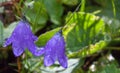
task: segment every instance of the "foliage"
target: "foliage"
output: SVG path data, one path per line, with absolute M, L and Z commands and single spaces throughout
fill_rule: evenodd
M 38 57 L 33 56 L 27 49 L 24 54 L 20 56 L 22 65 L 21 66 L 21 72 L 24 73 L 76 73 L 119 73 L 120 71 L 119 67 L 120 65 L 120 44 L 119 46 L 120 40 L 120 17 L 119 11 L 120 1 L 118 0 L 66 0 L 29 0 L 23 1 L 25 0 L 20 0 L 22 5 L 23 2 L 23 8 L 21 5 L 21 14 L 24 13 L 31 26 L 32 31 L 38 36 L 38 41 L 36 41 L 36 45 L 40 47 L 44 46 L 49 39 L 57 32 L 61 29 L 62 29 L 63 35 L 65 39 L 66 43 L 66 53 L 68 57 L 68 62 L 69 64 L 67 69 L 63 69 L 57 62 L 53 65 L 50 67 L 45 67 L 43 64 L 43 58 L 42 56 Z M 2 45 L 7 37 L 10 36 L 18 21 L 14 21 L 13 23 L 9 23 L 5 28 L 4 23 L 0 22 L 0 44 L 1 48 L 0 49 L 2 48 Z M 75 63 L 71 62 L 72 59 L 76 60 Z M 19 17 L 18 13 L 15 13 L 16 17 Z M 18 3 L 18 8 L 20 4 L 21 3 Z M 116 53 L 118 54 L 114 54 L 114 52 Z M 93 68 L 91 67 L 94 66 Z

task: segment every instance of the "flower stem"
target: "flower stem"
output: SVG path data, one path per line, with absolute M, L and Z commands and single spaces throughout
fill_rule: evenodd
M 21 70 L 21 66 L 20 57 L 17 57 L 17 63 L 18 69 L 18 73 L 22 73 L 20 72 Z

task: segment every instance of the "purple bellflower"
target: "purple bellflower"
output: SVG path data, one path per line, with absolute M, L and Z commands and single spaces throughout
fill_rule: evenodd
M 37 37 L 33 35 L 32 31 L 31 31 L 29 23 L 24 19 L 20 21 L 19 21 L 18 25 L 16 27 L 12 33 L 12 34 L 5 42 L 3 46 L 5 47 L 11 44 L 12 44 L 13 52 L 15 56 L 19 56 L 24 52 L 25 48 L 29 48 L 28 49 L 32 54 L 36 55 L 37 46 L 35 45 L 34 41 L 38 40 L 37 39 Z
M 62 30 L 61 30 L 55 34 L 47 43 L 44 48 L 44 49 L 41 50 L 41 53 L 44 54 L 44 65 L 46 66 L 50 66 L 55 63 L 55 62 L 57 59 L 59 63 L 62 67 L 67 68 L 68 65 L 67 60 L 67 56 L 65 54 L 65 44 L 64 37 L 62 35 Z

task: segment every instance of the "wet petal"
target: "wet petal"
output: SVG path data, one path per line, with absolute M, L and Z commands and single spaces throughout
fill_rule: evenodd
M 23 53 L 24 49 L 24 48 L 19 46 L 21 45 L 17 43 L 13 43 L 12 46 L 14 55 L 17 56 L 19 56 Z

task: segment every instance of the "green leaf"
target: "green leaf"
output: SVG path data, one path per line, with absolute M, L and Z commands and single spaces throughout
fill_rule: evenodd
M 81 67 L 84 63 L 85 59 L 83 58 L 82 57 L 79 61 L 78 65 L 75 67 L 74 68 L 71 73 L 84 73 L 84 72 Z
M 43 34 L 38 37 L 38 41 L 35 43 L 39 46 L 44 46 L 50 38 L 52 38 L 53 35 L 61 29 L 62 28 L 57 28 L 55 29 L 54 29 Z
M 119 37 L 120 36 L 119 32 L 120 34 L 120 21 L 118 19 L 114 19 L 106 17 L 103 17 L 103 19 L 105 23 L 105 27 L 106 29 L 105 30 L 108 34 L 109 32 L 109 35 L 113 38 Z
M 60 24 L 61 17 L 63 13 L 63 9 L 62 5 L 59 1 L 55 0 L 44 0 L 44 3 L 48 13 L 50 16 L 51 21 L 55 24 Z
M 39 0 L 41 1 L 33 1 L 32 3 L 30 2 L 26 2 L 26 6 L 24 7 L 23 12 L 25 11 L 25 14 L 27 18 L 32 25 L 33 31 L 35 32 L 40 29 L 44 27 L 46 25 L 44 25 L 47 21 L 48 20 L 48 16 L 44 5 L 43 0 Z
M 0 20 L 0 45 L 2 45 L 3 41 L 3 24 Z
M 99 68 L 101 69 L 98 69 L 96 73 L 120 73 L 120 69 L 116 67 L 119 65 L 117 65 L 113 62 L 106 65 L 102 65 L 104 66 Z
M 69 14 L 67 18 L 65 19 L 68 20 L 72 15 L 72 17 L 69 21 L 67 25 L 67 26 L 71 26 L 73 24 L 75 25 L 71 31 L 70 31 L 66 37 L 67 48 L 71 51 L 76 51 L 86 46 L 90 46 L 88 45 L 93 44 L 104 38 L 103 34 L 104 30 L 104 21 L 100 18 L 99 17 L 89 13 L 77 12 L 79 13 L 73 13 Z
M 112 18 L 114 17 L 114 13 L 115 14 L 117 19 L 120 19 L 119 15 L 120 17 L 120 12 L 119 14 L 120 10 L 120 7 L 119 9 L 120 5 L 120 0 L 114 0 L 114 5 L 116 6 L 113 6 L 112 1 L 113 0 L 95 0 L 94 3 L 95 1 L 96 5 L 88 5 L 90 6 L 86 7 L 86 11 L 89 12 L 93 12 L 97 10 L 101 10 L 102 11 L 98 14 L 96 15 L 102 16 L 106 16 Z M 91 2 L 92 4 L 92 1 Z
M 83 12 L 85 11 L 85 8 L 86 0 L 81 0 L 81 6 L 80 11 Z
M 43 60 L 39 57 L 33 57 L 31 58 L 27 58 L 23 60 L 23 69 L 27 69 L 27 73 L 31 73 L 35 72 L 39 73 L 37 72 L 41 73 L 40 68 L 43 62 L 44 61 L 40 61 Z
M 12 33 L 14 29 L 18 23 L 19 22 L 15 22 L 11 23 L 7 28 L 4 28 L 4 36 L 3 34 L 4 38 L 4 39 L 8 38 Z
M 78 4 L 78 0 L 62 0 L 62 4 L 63 3 L 67 5 L 73 6 Z
M 82 49 L 78 51 L 68 55 L 69 58 L 83 58 L 87 56 L 91 55 L 97 52 L 103 50 L 101 49 L 105 49 L 105 47 L 110 43 L 102 40 L 100 41 L 94 45 L 93 44 L 89 45 L 91 46 L 85 47 Z

